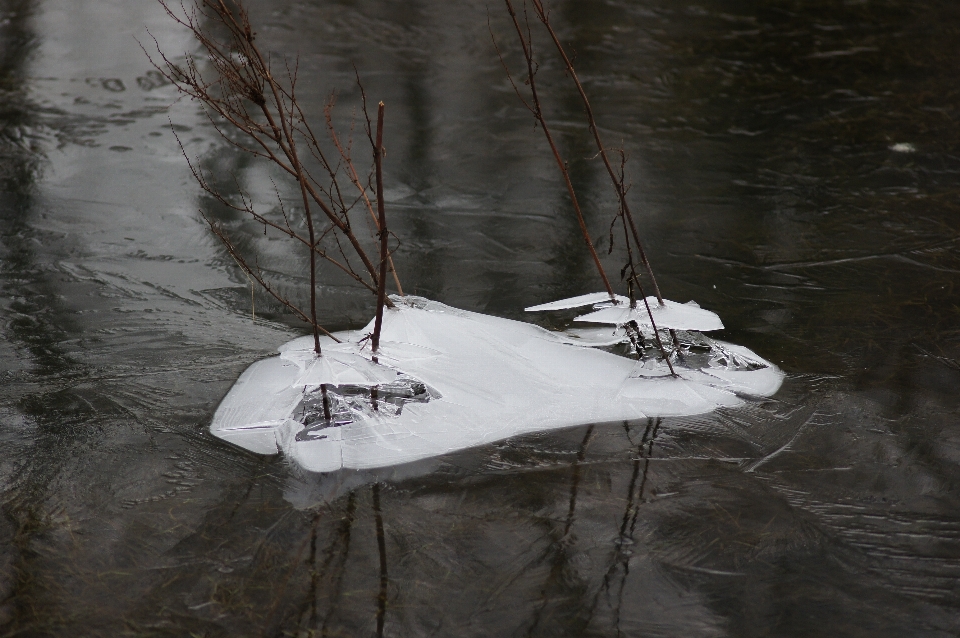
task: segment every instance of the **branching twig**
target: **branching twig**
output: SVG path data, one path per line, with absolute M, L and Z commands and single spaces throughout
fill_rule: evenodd
M 618 199 L 618 216 L 623 220 L 625 241 L 629 258 L 625 272 L 629 268 L 631 281 L 643 292 L 634 265 L 631 240 L 651 280 L 657 300 L 662 307 L 664 301 L 639 236 L 626 196 L 628 189 L 625 183 L 625 155 L 622 150 L 619 175 L 611 164 L 606 147 L 602 143 L 591 105 L 570 58 L 561 44 L 541 0 L 531 0 L 535 14 L 548 33 L 563 61 L 566 71 L 575 84 L 584 106 L 587 122 Z M 585 227 L 582 214 L 576 199 L 566 166 L 562 161 L 548 129 L 537 92 L 535 79 L 536 69 L 529 23 L 525 34 L 510 0 L 504 0 L 517 34 L 527 67 L 527 83 L 530 87 L 531 101 L 526 100 L 514 80 L 494 39 L 494 45 L 511 84 L 523 104 L 533 115 L 543 129 L 566 182 L 582 231 L 609 293 L 613 298 L 613 293 Z M 644 296 L 644 300 L 658 345 L 673 375 L 677 376 L 661 341 L 651 309 Z M 670 330 L 676 351 L 680 352 L 679 342 L 675 330 Z M 610 232 L 610 253 L 613 248 L 613 223 Z M 524 0 L 524 13 L 526 17 L 526 0 Z M 630 234 L 626 233 L 629 224 Z
M 335 341 L 340 342 L 340 340 L 317 323 L 311 321 L 307 313 L 276 291 L 264 277 L 259 265 L 252 268 L 227 236 L 223 228 L 202 214 L 204 220 L 212 231 L 224 245 L 230 255 L 240 267 L 244 274 L 255 281 L 274 298 L 297 316 L 301 320 L 311 325 L 316 330 L 323 333 Z
M 383 319 L 383 310 L 385 295 L 385 283 L 388 255 L 388 240 L 389 236 L 386 228 L 385 205 L 383 197 L 382 164 L 384 152 L 383 145 L 384 104 L 381 100 L 378 106 L 377 128 L 376 141 L 374 149 L 378 211 L 378 222 L 380 241 L 380 270 L 379 285 L 377 293 L 377 309 L 374 330 L 371 343 L 375 362 L 378 352 Z
M 144 49 L 154 66 L 185 95 L 200 102 L 216 132 L 235 148 L 271 162 L 296 182 L 306 233 L 295 231 L 277 188 L 282 224 L 256 211 L 252 201 L 238 185 L 239 203 L 214 188 L 180 145 L 193 175 L 202 189 L 227 208 L 250 216 L 256 223 L 275 230 L 306 248 L 309 258 L 310 308 L 299 308 L 275 292 L 258 267 L 251 267 L 217 224 L 203 217 L 244 272 L 285 306 L 313 327 L 315 352 L 320 353 L 319 333 L 328 333 L 317 323 L 317 258 L 327 261 L 375 294 L 382 287 L 380 269 L 373 264 L 351 226 L 349 212 L 361 198 L 369 204 L 349 152 L 345 152 L 330 124 L 337 153 L 335 162 L 330 162 L 306 118 L 297 97 L 299 59 L 282 60 L 286 78 L 276 77 L 269 57 L 260 50 L 247 13 L 240 0 L 196 0 L 190 9 L 181 2 L 177 12 L 169 0 L 158 0 L 170 18 L 191 33 L 206 56 L 185 55 L 185 61 L 175 62 L 164 53 L 155 38 L 156 60 Z M 360 189 L 360 197 L 349 204 L 340 189 L 339 176 L 343 168 L 351 182 Z M 319 179 L 303 160 L 312 157 L 321 168 Z M 362 261 L 362 272 L 354 269 L 345 249 Z M 333 254 L 322 244 L 329 239 L 334 245 Z M 328 223 L 324 229 L 317 225 L 325 217 Z M 401 286 L 390 261 L 398 291 Z M 328 111 L 328 124 L 333 121 Z
M 516 84 L 491 31 L 491 36 L 501 62 L 514 89 L 524 105 L 536 119 L 543 131 L 562 176 L 578 220 L 581 232 L 587 245 L 599 274 L 611 299 L 615 297 L 614 293 L 589 234 L 569 173 L 568 168 L 559 151 L 551 133 L 542 110 L 536 84 L 536 65 L 534 59 L 532 39 L 530 35 L 528 22 L 526 35 L 510 0 L 504 0 L 518 36 L 527 67 L 527 79 L 525 83 L 530 87 L 530 102 L 526 100 Z
M 619 200 L 621 214 L 625 215 L 641 260 L 651 280 L 657 300 L 663 305 L 663 299 L 651 267 L 644 250 L 626 198 L 626 189 L 622 178 L 618 178 L 609 160 L 606 149 L 602 142 L 590 102 L 570 60 L 549 20 L 549 13 L 545 10 L 541 0 L 531 0 L 536 15 L 547 31 L 565 65 L 568 74 L 576 86 L 579 95 L 583 103 L 590 130 L 601 158 L 608 173 Z
M 377 215 L 367 194 L 367 190 L 363 185 L 350 158 L 349 146 L 347 150 L 342 146 L 332 122 L 332 102 L 324 109 L 329 136 L 340 154 L 346 161 L 347 168 L 350 172 L 348 176 L 352 183 L 357 188 L 378 233 L 382 231 L 381 230 Z M 402 297 L 404 294 L 393 263 L 392 254 L 389 258 L 388 265 L 399 293 Z M 365 95 L 364 97 L 364 110 L 365 108 Z

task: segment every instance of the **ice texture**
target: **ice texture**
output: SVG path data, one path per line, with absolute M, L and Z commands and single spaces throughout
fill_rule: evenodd
M 680 378 L 673 378 L 658 355 L 643 356 L 643 343 L 630 357 L 590 347 L 629 342 L 620 327 L 581 332 L 552 332 L 531 324 L 460 310 L 421 297 L 392 297 L 397 308 L 385 309 L 378 363 L 372 363 L 369 338 L 373 323 L 358 331 L 336 333 L 342 344 L 322 337 L 322 357 L 313 353 L 313 337 L 298 338 L 280 347 L 281 355 L 252 364 L 241 376 L 216 410 L 211 426 L 213 435 L 262 455 L 279 451 L 307 470 L 315 472 L 384 467 L 432 457 L 526 433 L 586 424 L 659 416 L 690 416 L 740 404 L 743 396 L 769 396 L 778 390 L 784 376 L 781 371 L 746 348 L 681 333 L 688 344 L 687 360 L 699 362 L 693 367 L 674 363 Z M 699 313 L 682 314 L 699 308 L 676 304 L 679 325 L 713 326 Z M 375 387 L 378 396 L 375 402 L 369 392 Z M 328 403 L 324 409 L 321 383 Z
M 601 292 L 587 294 L 529 307 L 525 308 L 526 312 L 543 311 L 552 311 L 576 308 L 585 306 L 612 302 L 611 297 L 609 293 Z M 629 298 L 618 295 L 614 295 L 614 300 L 619 304 L 629 304 Z
M 656 297 L 651 296 L 646 298 L 646 304 L 640 299 L 634 308 L 622 305 L 606 307 L 587 314 L 576 317 L 575 321 L 619 325 L 634 321 L 641 325 L 651 325 L 650 314 L 652 315 L 657 327 L 681 330 L 693 330 L 704 332 L 723 329 L 723 325 L 718 315 L 710 311 L 701 308 L 694 303 L 684 304 L 666 299 L 661 305 Z M 648 314 L 647 305 L 649 305 L 650 313 Z

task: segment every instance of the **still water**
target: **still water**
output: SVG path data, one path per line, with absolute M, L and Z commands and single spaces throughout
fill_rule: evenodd
M 155 74 L 137 41 L 179 55 L 194 46 L 152 0 L 0 0 L 0 636 L 925 636 L 960 633 L 960 251 L 960 5 L 944 0 L 599 1 L 555 0 L 552 19 L 572 50 L 608 143 L 626 149 L 632 200 L 665 296 L 716 310 L 728 328 L 719 337 L 746 346 L 783 367 L 789 377 L 774 399 L 695 418 L 600 424 L 523 437 L 380 473 L 303 474 L 279 457 L 255 457 L 212 438 L 205 430 L 214 408 L 242 370 L 304 330 L 259 296 L 254 320 L 247 281 L 201 223 L 198 208 L 223 221 L 261 255 L 291 292 L 304 284 L 303 262 L 200 195 L 171 132 L 226 187 L 236 182 L 269 203 L 272 173 L 224 144 L 198 109 Z M 498 2 L 276 0 L 249 2 L 263 48 L 299 57 L 300 99 L 316 119 L 335 89 L 344 123 L 355 106 L 354 64 L 371 98 L 387 103 L 387 214 L 401 244 L 395 260 L 405 289 L 465 309 L 521 319 L 523 306 L 600 289 L 543 138 L 512 92 L 489 39 L 488 23 L 506 51 L 514 42 Z M 578 98 L 544 45 L 539 83 L 602 255 L 615 204 L 582 122 Z M 321 319 L 330 329 L 359 328 L 373 313 L 373 296 L 330 275 L 319 290 Z M 615 274 L 623 261 L 619 242 L 604 263 Z

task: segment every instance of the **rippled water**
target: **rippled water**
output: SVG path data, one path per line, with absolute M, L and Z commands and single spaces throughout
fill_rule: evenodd
M 303 264 L 199 195 L 169 128 L 228 186 L 234 176 L 268 201 L 270 172 L 225 147 L 197 110 L 156 77 L 135 39 L 179 53 L 193 46 L 152 1 L 0 0 L 0 507 L 0 636 L 30 635 L 747 636 L 951 636 L 960 632 L 960 405 L 960 307 L 955 284 L 960 273 L 959 6 L 940 0 L 627 2 L 553 1 L 553 20 L 572 49 L 607 139 L 629 151 L 633 198 L 665 296 L 718 311 L 727 326 L 719 338 L 746 345 L 789 372 L 775 399 L 696 418 L 593 425 L 505 442 L 383 472 L 304 476 L 281 459 L 251 456 L 210 437 L 205 428 L 218 402 L 242 370 L 303 330 L 260 297 L 254 321 L 246 281 L 202 225 L 197 208 L 220 217 L 272 262 L 290 291 L 303 284 Z M 301 98 L 317 118 L 330 91 L 339 89 L 344 118 L 355 103 L 354 63 L 372 98 L 386 101 L 388 216 L 403 244 L 395 260 L 406 289 L 461 307 L 519 319 L 525 305 L 599 289 L 547 149 L 512 93 L 490 43 L 486 5 L 478 2 L 277 2 L 250 2 L 264 47 L 300 56 Z M 604 238 L 614 206 L 581 120 L 579 102 L 552 59 L 544 59 L 540 82 L 596 238 Z M 372 296 L 329 276 L 320 294 L 323 321 L 331 328 L 359 327 L 372 314 Z M 492 29 L 506 47 L 512 42 L 500 4 L 489 4 Z M 614 249 L 607 268 L 615 273 L 623 256 Z

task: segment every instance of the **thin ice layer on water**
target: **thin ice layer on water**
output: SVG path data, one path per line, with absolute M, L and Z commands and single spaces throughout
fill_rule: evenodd
M 629 298 L 618 295 L 614 295 L 612 300 L 609 293 L 592 293 L 524 308 L 526 312 L 554 311 L 568 309 L 583 307 L 588 305 L 607 304 L 615 301 L 615 305 L 622 304 L 629 305 Z
M 212 434 L 259 454 L 283 453 L 301 466 L 315 472 L 383 467 L 432 457 L 526 433 L 591 423 L 659 416 L 692 415 L 742 403 L 739 395 L 768 396 L 779 388 L 783 375 L 776 367 L 745 348 L 707 339 L 696 333 L 679 333 L 684 341 L 673 362 L 680 378 L 674 378 L 652 347 L 652 329 L 644 327 L 630 339 L 626 325 L 581 331 L 552 332 L 531 324 L 459 310 L 434 301 L 411 296 L 394 298 L 396 309 L 385 309 L 378 363 L 372 363 L 368 338 L 373 322 L 361 331 L 338 333 L 341 344 L 324 337 L 321 358 L 312 353 L 313 337 L 298 338 L 280 347 L 281 355 L 258 362 L 246 370 L 219 406 L 211 426 Z
M 693 330 L 704 332 L 723 329 L 723 325 L 719 317 L 714 313 L 701 308 L 694 301 L 683 304 L 669 300 L 660 301 L 652 296 L 637 301 L 632 308 L 629 298 L 618 295 L 611 296 L 607 293 L 591 293 L 525 308 L 527 312 L 553 311 L 593 306 L 593 312 L 576 317 L 575 321 L 604 324 L 623 325 L 632 321 L 640 325 L 652 326 L 651 315 L 658 328 L 684 330 Z
M 723 324 L 717 315 L 694 304 L 683 304 L 665 299 L 661 305 L 657 298 L 651 296 L 637 302 L 635 306 L 623 305 L 604 307 L 587 314 L 576 317 L 575 321 L 606 324 L 621 325 L 634 321 L 640 325 L 651 325 L 651 314 L 657 327 L 662 328 L 705 332 L 723 329 Z

